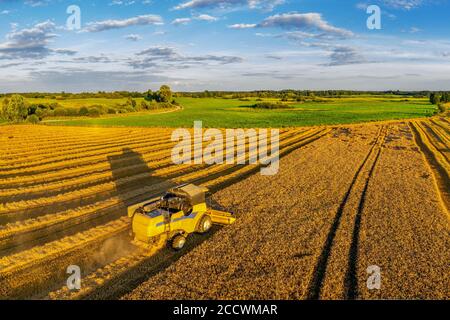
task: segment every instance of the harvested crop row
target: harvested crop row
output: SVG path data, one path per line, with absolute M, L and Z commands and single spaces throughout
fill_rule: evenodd
M 442 123 L 434 119 L 429 121 L 433 124 L 434 129 L 438 132 L 439 135 L 447 144 L 450 143 L 450 128 L 445 127 Z
M 132 254 L 129 256 L 123 257 L 111 264 L 101 268 L 95 272 L 87 276 L 83 281 L 87 281 L 87 285 L 83 287 L 82 291 L 74 293 L 69 291 L 66 286 L 50 294 L 49 297 L 53 299 L 73 299 L 83 297 L 108 298 L 112 294 L 116 294 L 122 290 L 124 290 L 123 286 L 129 286 L 131 282 L 135 283 L 137 279 L 141 278 L 145 269 L 145 274 L 157 271 L 168 264 L 173 257 L 180 255 L 175 253 L 168 251 L 159 252 L 159 246 L 156 251 L 148 255 Z M 235 178 L 239 175 L 243 176 L 247 174 L 249 170 L 253 170 L 256 166 L 245 166 L 244 168 L 233 173 L 207 182 L 199 183 L 200 185 L 210 187 L 213 191 L 223 183 L 225 179 Z M 320 130 L 312 134 L 303 140 L 303 145 L 308 144 L 327 134 L 330 130 Z M 297 140 L 295 145 L 290 145 L 281 150 L 282 155 L 300 147 Z M 190 244 L 192 248 L 205 239 L 192 239 Z M 102 285 L 107 285 L 107 290 L 102 290 Z M 127 268 L 133 268 L 131 271 Z M 315 139 L 312 139 L 314 135 Z
M 415 122 L 410 122 L 410 126 L 414 134 L 416 144 L 421 149 L 425 162 L 428 163 L 430 170 L 433 174 L 435 186 L 438 191 L 439 199 L 443 209 L 449 214 L 450 206 L 450 194 L 448 187 L 450 184 L 450 165 L 439 151 L 434 147 L 429 138 L 420 126 Z
M 118 164 L 122 162 L 125 163 L 130 160 L 126 153 L 137 154 L 134 152 L 129 152 L 132 150 L 123 150 L 122 153 L 111 154 L 106 157 L 101 158 L 94 161 L 85 160 L 73 165 L 66 164 L 60 168 L 48 172 L 44 171 L 37 173 L 20 176 L 12 176 L 8 178 L 0 179 L 0 186 L 4 188 L 10 186 L 15 185 L 23 187 L 29 185 L 56 182 L 66 179 L 69 179 L 103 171 L 110 169 L 111 165 L 108 160 L 117 157 L 116 163 Z M 167 159 L 170 155 L 170 149 L 168 148 L 162 150 L 157 146 L 148 148 L 148 150 L 141 150 L 140 154 L 147 164 L 149 163 L 163 159 Z
M 439 133 L 436 129 L 436 128 L 430 125 L 426 122 L 421 122 L 417 124 L 421 127 L 421 128 L 427 135 L 430 141 L 433 145 L 435 149 L 439 151 L 448 163 L 449 163 L 450 159 L 450 150 L 445 140 Z
M 159 135 L 154 138 L 134 141 L 126 140 L 122 143 L 112 143 L 110 147 L 82 149 L 75 152 L 70 152 L 56 153 L 55 156 L 49 157 L 43 157 L 44 161 L 40 160 L 33 162 L 28 158 L 27 159 L 26 165 L 22 165 L 20 160 L 15 159 L 13 163 L 17 165 L 9 165 L 7 169 L 2 170 L 2 175 L 20 174 L 26 172 L 35 173 L 41 170 L 54 170 L 61 167 L 60 163 L 63 162 L 63 165 L 74 164 L 78 164 L 77 160 L 81 159 L 85 162 L 103 159 L 105 155 L 110 155 L 113 153 L 122 151 L 126 145 L 126 149 L 132 149 L 137 152 L 144 152 L 150 148 L 156 146 L 163 148 L 168 148 L 173 147 L 176 143 L 172 142 L 170 138 L 170 134 L 165 135 Z M 284 134 L 290 131 L 284 131 L 280 134 Z
M 9 214 L 13 212 L 40 207 L 59 202 L 63 202 L 81 198 L 85 198 L 92 195 L 97 195 L 103 192 L 112 192 L 121 185 L 127 184 L 131 182 L 149 177 L 149 172 L 145 172 L 136 175 L 118 179 L 113 181 L 78 190 L 73 190 L 69 192 L 47 197 L 43 197 L 33 200 L 28 200 L 2 203 L 0 206 L 0 214 Z M 294 136 L 294 139 L 300 139 L 302 135 Z M 151 174 L 152 177 L 158 177 L 157 175 Z M 284 140 L 281 141 L 281 146 L 283 146 Z
M 5 176 L 0 181 L 1 182 L 10 184 L 14 181 L 21 181 L 28 178 L 24 174 L 33 175 L 33 178 L 36 179 L 43 175 L 45 176 L 50 169 L 52 175 L 57 175 L 58 170 L 64 170 L 69 168 L 74 169 L 78 169 L 82 166 L 92 166 L 105 161 L 105 155 L 109 157 L 118 156 L 122 150 L 122 152 L 129 152 L 131 147 L 129 148 L 123 149 L 113 153 L 102 155 L 96 155 L 88 157 L 85 155 L 81 156 L 77 159 L 69 161 L 70 160 L 63 161 L 55 167 L 53 163 L 33 168 L 28 168 L 25 170 L 17 170 L 9 171 L 6 177 Z M 150 153 L 151 157 L 155 158 L 158 156 L 163 155 L 167 156 L 171 154 L 169 150 L 177 143 L 172 142 L 160 143 L 162 144 L 154 143 L 147 145 L 149 146 L 141 145 L 133 148 L 133 152 L 138 152 L 142 155 Z M 291 134 L 296 132 L 296 129 L 291 132 L 284 132 L 282 135 L 289 133 Z
M 450 129 L 450 120 L 449 122 L 448 118 L 444 117 L 440 117 L 436 119 L 440 124 L 444 126 L 448 129 Z
M 0 259 L 0 299 L 10 299 L 16 297 L 30 296 L 36 293 L 38 288 L 54 283 L 55 279 L 60 279 L 64 274 L 66 269 L 71 263 L 64 259 L 70 253 L 72 259 L 87 262 L 92 260 L 92 252 L 99 252 L 94 250 L 98 250 L 107 239 L 122 234 L 128 229 L 129 223 L 127 218 L 120 219 L 82 233 L 56 241 L 11 256 L 7 256 Z
M 318 130 L 307 131 L 307 133 L 292 137 L 286 139 L 286 140 L 282 141 L 280 145 L 281 151 L 283 151 L 288 148 L 293 144 L 299 143 L 300 140 L 302 142 L 316 136 L 324 131 L 324 129 Z M 222 171 L 227 168 L 230 168 L 230 165 L 223 164 L 225 165 L 218 165 L 213 167 L 209 170 L 207 172 L 208 175 L 212 175 Z M 179 182 L 185 182 L 191 180 L 195 180 L 199 173 L 195 171 L 194 173 L 184 178 Z M 258 152 L 258 150 L 254 150 L 246 154 L 246 162 L 250 157 L 255 156 Z M 256 165 L 247 165 L 243 169 L 253 170 Z M 269 156 L 264 157 L 266 158 L 260 159 L 261 163 L 266 163 Z M 224 176 L 227 177 L 229 176 Z
M 158 134 L 148 135 L 143 134 L 138 137 L 127 137 L 119 139 L 112 139 L 112 141 L 105 143 L 98 143 L 90 145 L 82 144 L 81 143 L 76 146 L 59 148 L 55 146 L 52 147 L 52 152 L 46 153 L 39 150 L 33 151 L 31 154 L 15 155 L 11 161 L 0 161 L 0 165 L 7 166 L 12 169 L 18 169 L 24 167 L 17 163 L 17 160 L 22 157 L 26 157 L 27 161 L 26 167 L 33 167 L 53 161 L 57 162 L 63 159 L 72 159 L 78 155 L 84 153 L 87 155 L 92 154 L 92 151 L 97 151 L 101 155 L 103 150 L 108 150 L 112 147 L 121 147 L 129 145 L 135 145 L 153 142 L 163 141 L 165 140 L 170 141 L 170 133 L 162 133 Z
M 168 169 L 164 169 L 156 175 L 166 176 L 170 173 L 179 172 L 177 176 L 171 177 L 168 179 L 161 179 L 161 183 L 154 183 L 148 187 L 141 187 L 136 191 L 134 190 L 100 202 L 73 210 L 68 210 L 64 212 L 42 216 L 38 218 L 8 224 L 0 229 L 0 242 L 12 242 L 8 239 L 12 236 L 16 237 L 22 233 L 34 231 L 61 223 L 65 223 L 70 220 L 89 215 L 96 215 L 97 212 L 129 200 L 138 196 L 158 191 L 167 187 L 168 182 L 173 184 L 180 183 L 187 181 L 194 181 L 208 177 L 214 177 L 214 173 L 219 173 L 223 171 L 235 170 L 237 169 L 229 166 L 205 166 L 199 171 L 194 172 L 194 174 L 188 173 L 196 169 L 186 165 L 181 168 L 177 166 Z M 286 152 L 287 146 L 281 150 L 281 153 Z M 295 137 L 295 143 L 300 137 Z
M 78 177 L 73 178 L 69 176 L 56 182 L 40 183 L 29 187 L 21 185 L 20 187 L 6 189 L 0 189 L 0 197 L 15 196 L 22 194 L 29 194 L 34 192 L 45 191 L 50 191 L 54 189 L 60 190 L 64 187 L 79 186 L 91 183 L 95 181 L 98 182 L 112 177 L 111 166 L 110 160 L 102 166 L 98 165 L 93 168 L 93 166 L 89 166 L 85 175 L 80 176 L 77 170 Z M 141 154 L 144 161 L 137 165 L 132 162 L 130 166 L 125 163 L 128 161 L 126 152 L 120 159 L 114 159 L 114 165 L 117 166 L 123 162 L 122 166 L 114 171 L 114 177 L 120 176 L 122 171 L 128 171 L 133 168 L 131 167 L 148 166 L 148 169 L 153 170 L 162 166 L 171 164 L 169 157 L 170 153 L 169 149 L 161 149 L 156 152 L 151 152 L 150 157 L 146 157 L 146 154 Z M 302 131 L 294 131 L 281 134 L 280 138 L 289 135 L 289 136 L 301 133 Z M 154 162 L 150 162 L 150 160 L 154 160 L 163 155 L 167 156 L 161 160 Z M 12 180 L 9 180 L 8 185 L 12 184 Z M 111 155 L 109 159 L 113 159 Z M 131 155 L 135 153 L 130 153 Z
M 100 139 L 96 136 L 91 136 L 89 141 L 78 141 L 67 143 L 56 144 L 49 141 L 41 143 L 43 145 L 31 145 L 23 151 L 20 152 L 8 151 L 8 155 L 1 163 L 7 163 L 8 159 L 13 163 L 14 159 L 22 157 L 31 157 L 34 159 L 42 159 L 49 155 L 54 156 L 56 150 L 58 153 L 69 152 L 73 152 L 84 149 L 95 147 L 99 148 L 116 143 L 120 143 L 126 141 L 132 141 L 156 138 L 163 135 L 169 136 L 170 132 L 162 130 L 159 132 L 149 132 L 129 133 L 125 135 L 108 135 L 106 138 Z
M 15 175 L 27 173 L 31 174 L 44 171 L 45 170 L 54 170 L 60 168 L 64 168 L 68 163 L 72 165 L 95 160 L 103 160 L 107 155 L 118 154 L 125 149 L 145 150 L 146 148 L 150 148 L 161 145 L 162 146 L 166 146 L 175 145 L 170 140 L 168 136 L 164 136 L 147 140 L 149 141 L 124 142 L 121 144 L 112 144 L 104 149 L 95 150 L 95 148 L 85 152 L 82 150 L 73 154 L 69 153 L 46 159 L 28 163 L 25 165 L 19 164 L 15 166 L 10 166 L 6 169 L 1 171 L 1 176 Z
M 81 145 L 98 141 L 102 141 L 125 136 L 131 136 L 140 131 L 134 130 L 125 130 L 118 128 L 118 130 L 104 129 L 93 129 L 73 130 L 73 128 L 69 128 L 65 131 L 58 128 L 60 130 L 53 131 L 48 127 L 31 128 L 27 126 L 20 126 L 20 131 L 12 133 L 7 132 L 13 126 L 8 126 L 5 133 L 0 137 L 5 149 L 13 153 L 18 152 L 18 153 L 41 149 L 44 151 L 52 150 L 50 146 L 58 146 L 63 147 L 69 145 Z M 22 139 L 23 136 L 36 136 L 36 140 L 31 141 Z M 45 133 L 49 131 L 51 131 L 50 136 Z M 95 137 L 95 141 L 93 141 L 93 137 Z
M 254 166 L 246 166 L 233 172 L 227 175 L 224 175 L 204 184 L 204 186 L 208 188 L 213 189 L 215 185 L 223 185 L 228 181 L 232 181 L 239 177 L 248 175 L 253 172 L 257 168 Z M 279 151 L 281 156 L 286 155 L 296 149 L 300 148 L 309 144 L 323 137 L 328 134 L 331 130 L 326 129 L 316 132 L 310 136 L 307 137 L 303 140 L 297 142 Z
M 39 174 L 34 173 L 33 175 L 23 176 L 13 176 L 9 178 L 0 179 L 0 187 L 6 188 L 8 186 L 16 185 L 22 189 L 24 187 L 35 183 L 41 185 L 46 183 L 50 183 L 56 180 L 59 181 L 66 179 L 70 179 L 74 177 L 79 177 L 86 174 L 96 173 L 109 170 L 111 165 L 107 160 L 112 159 L 121 154 L 110 154 L 108 158 L 102 157 L 97 161 L 93 162 L 88 160 L 85 160 L 81 163 L 72 167 L 67 164 L 57 170 L 53 170 L 50 172 L 45 171 Z M 165 158 L 167 159 L 170 155 L 170 146 L 163 150 L 161 145 L 142 149 L 139 149 L 141 155 L 148 164 L 152 160 Z M 126 162 L 129 160 L 126 153 L 124 156 L 114 160 L 117 165 L 121 162 Z
M 18 259 L 22 261 L 26 261 L 28 259 L 26 259 L 29 255 L 24 254 L 24 256 L 20 256 Z M 40 257 L 36 259 L 39 260 L 41 260 L 39 261 L 45 260 L 45 256 L 49 255 L 47 253 L 47 251 L 44 255 L 44 257 Z M 10 268 L 11 269 L 15 269 L 12 266 L 11 262 L 9 266 Z M 32 250 L 36 251 L 34 252 L 38 251 L 38 249 L 39 247 L 36 248 Z M 17 261 L 17 259 L 12 259 L 15 261 Z M 60 252 L 61 255 L 64 253 Z M 21 287 L 23 289 L 19 284 L 18 287 Z M 21 255 L 20 253 L 17 255 Z M 15 257 L 17 257 L 16 254 Z M 36 257 L 37 256 L 33 257 L 36 258 Z M 51 266 L 47 267 L 50 268 L 50 267 Z M 120 225 L 119 228 L 121 227 Z
M 159 244 L 153 246 L 151 249 L 147 248 L 143 249 L 138 247 L 137 246 L 132 254 L 126 255 L 103 267 L 98 269 L 92 273 L 83 278 L 82 282 L 83 284 L 81 290 L 77 291 L 71 291 L 65 286 L 59 289 L 49 293 L 43 299 L 60 300 L 69 300 L 80 299 L 81 297 L 89 295 L 99 287 L 110 281 L 118 278 L 118 275 L 125 275 L 130 270 L 140 265 L 146 260 L 150 260 L 149 258 L 155 257 L 164 247 L 164 239 L 162 238 Z M 159 267 L 153 263 L 155 259 L 151 259 L 153 265 L 150 267 L 152 268 Z M 144 274 L 149 274 L 150 268 L 146 268 Z M 170 256 L 168 252 L 166 258 Z
M 114 137 L 114 135 L 106 140 L 102 140 L 98 141 L 95 135 L 90 136 L 92 141 L 76 141 L 69 144 L 65 144 L 57 145 L 50 142 L 44 142 L 42 146 L 37 147 L 34 143 L 25 149 L 25 153 L 19 154 L 13 152 L 5 154 L 10 161 L 0 161 L 0 165 L 9 165 L 11 166 L 17 164 L 17 158 L 23 156 L 30 160 L 47 159 L 49 155 L 53 158 L 59 155 L 65 155 L 67 156 L 76 152 L 78 153 L 90 150 L 100 150 L 109 145 L 120 145 L 126 142 L 130 144 L 134 142 L 145 142 L 149 139 L 154 140 L 158 138 L 162 139 L 166 137 L 168 141 L 173 130 L 167 129 L 160 129 L 156 130 L 148 129 L 134 134 L 122 134 Z M 288 129 L 284 129 L 279 132 L 284 133 L 292 130 Z M 95 147 L 98 149 L 93 149 Z

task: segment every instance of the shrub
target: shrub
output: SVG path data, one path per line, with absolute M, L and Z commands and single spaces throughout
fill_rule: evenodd
M 55 110 L 55 109 L 63 107 L 63 106 L 58 103 L 54 102 L 53 103 L 49 103 L 48 106 L 50 109 Z
M 141 104 L 141 109 L 147 110 L 149 109 L 149 105 L 146 101 L 142 101 Z
M 46 117 L 50 117 L 54 116 L 54 110 L 43 110 L 45 111 L 45 115 Z
M 280 103 L 262 102 L 263 103 L 258 103 L 250 107 L 260 109 L 281 109 L 292 108 L 292 106 Z
M 32 124 L 38 124 L 40 122 L 40 118 L 35 114 L 34 114 L 27 116 L 27 122 L 31 123 Z
M 447 106 L 445 104 L 441 103 L 438 105 L 439 111 L 441 113 L 445 113 L 447 110 Z
M 107 109 L 107 113 L 110 114 L 116 114 L 117 112 L 117 110 L 111 107 Z
M 35 104 L 30 104 L 32 105 L 28 105 L 28 115 L 30 115 L 35 114 L 37 110 L 39 107 L 39 105 Z
M 38 117 L 43 118 L 46 116 L 47 116 L 47 110 L 42 108 L 37 108 L 35 112 L 35 113 Z
M 75 117 L 79 115 L 79 110 L 76 108 L 66 108 L 66 115 L 68 116 Z
M 148 110 L 155 110 L 159 108 L 159 103 L 157 103 L 153 101 L 149 104 L 148 105 Z
M 131 112 L 135 112 L 135 110 L 132 106 L 128 105 L 122 108 L 125 110 L 127 110 L 125 111 L 129 113 Z
M 107 108 L 105 106 L 98 104 L 94 105 L 89 106 L 89 108 L 87 109 L 96 108 L 100 111 L 101 114 L 105 114 L 107 112 Z
M 100 117 L 101 113 L 101 112 L 98 108 L 94 107 L 88 110 L 88 115 L 91 117 Z
M 67 111 L 66 109 L 61 107 L 62 108 L 56 108 L 54 111 L 54 116 L 61 117 L 63 117 L 67 116 Z
M 81 107 L 79 110 L 79 115 L 82 116 L 88 116 L 89 112 L 89 109 L 86 107 Z
M 173 105 L 170 103 L 164 102 L 162 103 L 158 103 L 158 105 L 157 109 L 164 109 L 173 108 Z
M 133 109 L 136 108 L 137 103 L 136 102 L 134 99 L 130 98 L 128 98 L 127 102 L 127 106 L 131 106 Z

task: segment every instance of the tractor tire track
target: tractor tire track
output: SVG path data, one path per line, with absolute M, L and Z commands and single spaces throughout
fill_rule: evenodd
M 361 222 L 365 205 L 367 194 L 369 187 L 371 179 L 373 176 L 377 165 L 382 153 L 382 148 L 379 148 L 377 155 L 373 163 L 371 168 L 363 190 L 355 219 L 352 240 L 350 248 L 348 262 L 346 278 L 345 284 L 346 290 L 346 299 L 351 300 L 355 300 L 358 296 L 358 277 L 357 279 L 358 272 L 357 268 L 359 245 L 359 241 L 361 226 Z
M 342 219 L 348 202 L 353 192 L 365 169 L 369 164 L 370 160 L 381 142 L 383 141 L 386 135 L 385 128 L 381 127 L 378 132 L 373 144 L 364 160 L 358 168 L 344 197 L 339 206 L 325 241 L 323 248 L 314 268 L 313 276 L 309 285 L 308 294 L 307 298 L 310 300 L 316 300 L 321 297 L 327 270 L 335 242 L 335 239 L 341 224 Z M 353 233 L 360 233 L 356 231 Z

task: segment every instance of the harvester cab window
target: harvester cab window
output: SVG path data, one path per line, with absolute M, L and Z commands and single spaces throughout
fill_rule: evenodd
M 167 210 L 170 214 L 174 214 L 183 211 L 185 215 L 189 215 L 192 211 L 192 209 L 189 203 L 189 200 L 184 197 L 181 197 L 174 194 L 168 193 L 168 194 L 164 196 L 161 202 L 161 208 Z

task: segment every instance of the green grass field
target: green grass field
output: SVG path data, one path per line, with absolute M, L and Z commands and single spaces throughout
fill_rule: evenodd
M 192 127 L 194 121 L 203 121 L 204 127 L 230 128 L 267 127 L 287 127 L 321 125 L 347 124 L 374 121 L 404 119 L 430 116 L 434 114 L 436 107 L 432 105 L 425 99 L 410 99 L 394 96 L 366 96 L 364 97 L 353 97 L 338 99 L 328 99 L 324 102 L 319 103 L 315 102 L 294 104 L 295 108 L 276 110 L 260 110 L 246 107 L 255 104 L 255 100 L 248 101 L 208 98 L 209 99 L 180 98 L 176 100 L 183 106 L 183 110 L 171 113 L 161 114 L 144 114 L 92 119 L 75 119 L 48 123 L 56 125 L 91 126 L 128 126 L 151 127 Z M 70 107 L 72 102 L 82 105 L 83 101 L 66 100 L 64 104 Z

